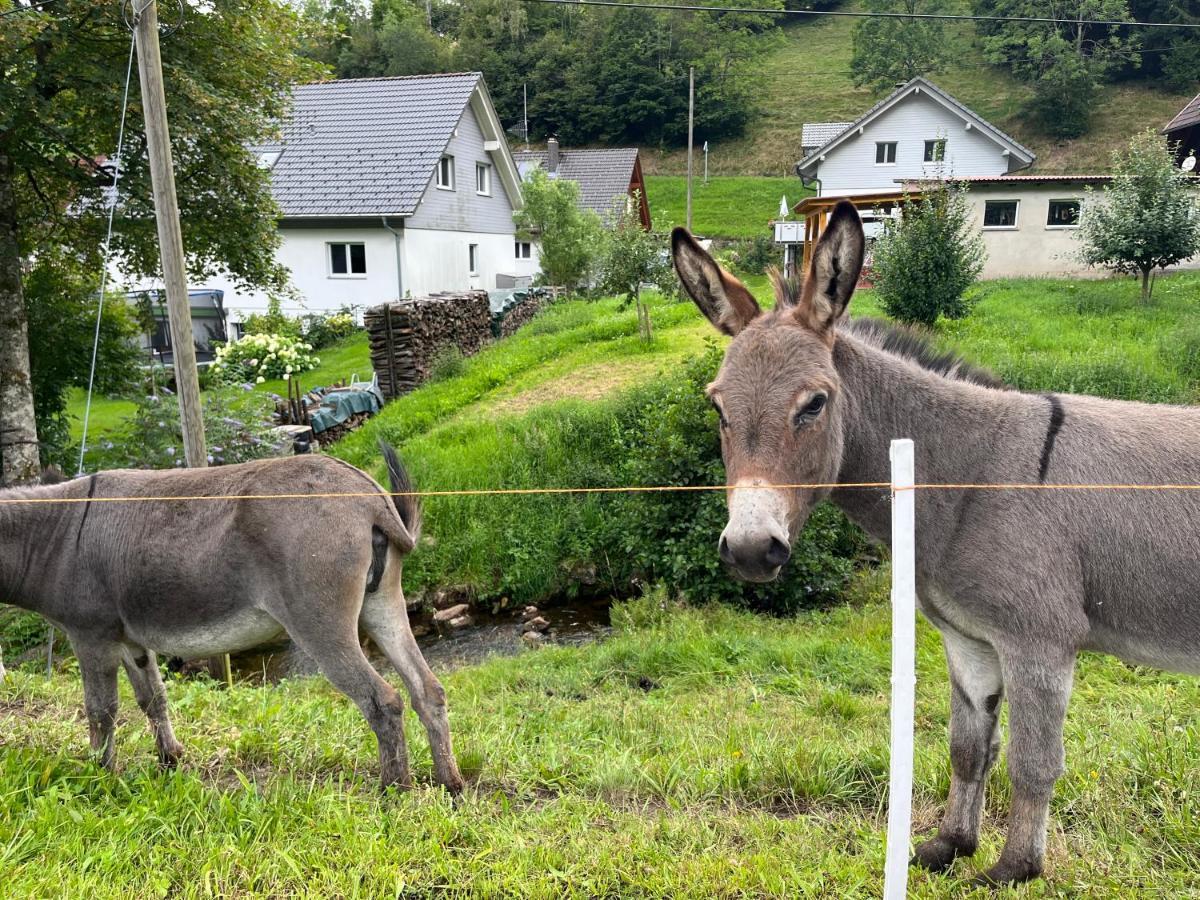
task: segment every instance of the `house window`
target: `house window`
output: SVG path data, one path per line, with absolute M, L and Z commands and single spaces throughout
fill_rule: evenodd
M 443 156 L 439 161 L 437 169 L 437 188 L 445 190 L 454 190 L 454 158 L 451 156 Z
M 876 142 L 876 165 L 891 165 L 895 164 L 897 142 Z
M 469 244 L 469 273 L 472 275 L 478 275 L 478 268 L 479 244 Z
M 985 204 L 983 228 L 1017 228 L 1018 200 L 987 200 Z
M 517 241 L 515 244 L 515 257 L 518 259 L 531 259 L 531 243 L 524 241 Z
M 361 243 L 328 243 L 328 255 L 329 273 L 331 277 L 354 277 L 366 275 L 365 245 Z
M 924 161 L 928 163 L 931 162 L 941 162 L 945 159 L 946 139 L 936 139 L 934 140 L 926 140 L 924 144 Z
M 476 174 L 476 193 L 482 195 L 491 195 L 491 166 L 487 164 L 477 163 L 475 168 Z
M 1079 222 L 1081 203 L 1079 199 L 1049 200 L 1047 220 L 1047 227 L 1056 228 L 1077 227 Z

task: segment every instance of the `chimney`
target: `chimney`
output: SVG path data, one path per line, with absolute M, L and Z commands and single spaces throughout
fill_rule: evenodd
M 547 141 L 547 170 L 549 175 L 556 175 L 559 163 L 559 143 L 556 137 L 551 136 Z

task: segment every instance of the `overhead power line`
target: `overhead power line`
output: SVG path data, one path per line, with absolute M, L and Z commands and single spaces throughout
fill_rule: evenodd
M 521 0 L 527 3 L 539 3 L 563 6 L 589 6 L 696 12 L 715 12 L 778 16 L 825 16 L 863 18 L 924 19 L 959 21 L 982 21 L 1006 23 L 1030 23 L 1159 28 L 1200 29 L 1200 23 L 1143 22 L 1118 20 L 1095 20 L 1071 18 L 1022 16 L 997 16 L 936 13 L 875 12 L 871 11 L 768 9 L 748 7 L 701 5 L 643 2 L 622 2 L 618 0 Z

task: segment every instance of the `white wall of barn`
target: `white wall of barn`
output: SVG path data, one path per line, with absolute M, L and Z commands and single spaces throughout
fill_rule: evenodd
M 897 179 L 919 179 L 951 174 L 960 177 L 1004 175 L 1010 171 L 1010 157 L 1004 155 L 1002 146 L 975 127 L 968 128 L 962 116 L 922 92 L 908 96 L 864 126 L 862 135 L 855 132 L 830 151 L 817 170 L 822 196 L 842 196 L 898 190 Z M 925 141 L 943 138 L 947 141 L 944 163 L 924 162 Z M 876 165 L 876 142 L 893 142 L 897 143 L 895 164 Z

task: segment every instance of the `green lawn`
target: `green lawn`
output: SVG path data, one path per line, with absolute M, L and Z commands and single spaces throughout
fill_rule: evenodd
M 202 682 L 173 682 L 167 687 L 176 728 L 187 750 L 181 771 L 169 776 L 156 771 L 151 738 L 123 680 L 117 776 L 86 762 L 86 725 L 77 717 L 82 697 L 76 675 L 14 673 L 0 689 L 0 798 L 0 853 L 5 897 L 698 897 L 878 897 L 881 890 L 887 773 L 889 622 L 885 578 L 860 583 L 849 606 L 781 621 L 720 609 L 680 609 L 656 595 L 620 607 L 613 639 L 581 648 L 548 648 L 443 674 L 454 738 L 469 788 L 456 804 L 431 785 L 428 744 L 410 712 L 407 731 L 419 786 L 411 794 L 378 796 L 375 742 L 354 705 L 319 678 L 227 690 Z M 1003 893 L 1015 897 L 1184 897 L 1200 893 L 1194 799 L 1200 784 L 1200 680 L 1133 669 L 1109 659 L 1084 657 L 1066 726 L 1067 767 L 1052 808 L 1046 881 Z M 937 634 L 922 624 L 919 635 L 914 821 L 918 834 L 933 828 L 948 785 L 946 673 Z M 996 896 L 971 890 L 965 878 L 998 854 L 1009 791 L 1003 765 L 998 765 L 977 860 L 958 862 L 949 877 L 912 873 L 911 897 Z
M 693 231 L 703 237 L 746 238 L 771 235 L 770 221 L 779 218 L 780 197 L 786 197 L 789 209 L 814 191 L 803 188 L 796 177 L 758 177 L 712 176 L 706 185 L 701 177 L 693 178 Z M 668 228 L 686 224 L 686 176 L 647 176 L 647 194 L 656 229 L 664 225 Z

